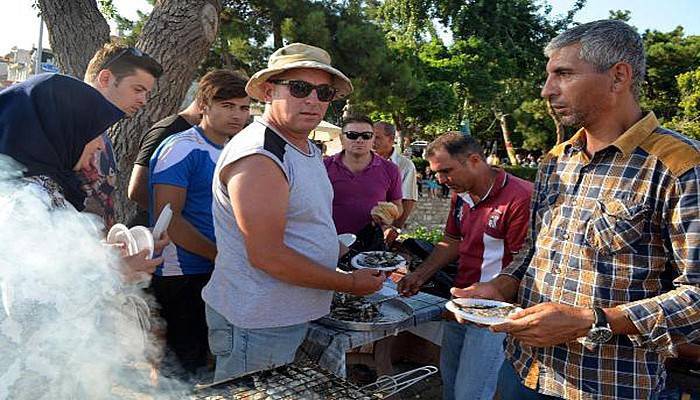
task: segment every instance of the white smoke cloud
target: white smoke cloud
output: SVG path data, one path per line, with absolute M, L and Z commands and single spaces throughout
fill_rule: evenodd
M 68 209 L 50 210 L 50 201 L 37 188 L 20 183 L 16 178 L 19 170 L 17 164 L 0 155 L 0 399 L 118 399 L 119 388 L 148 387 L 149 372 L 146 354 L 154 349 L 140 325 L 148 325 L 147 314 L 134 311 L 147 309 L 140 288 L 124 286 L 118 272 L 121 263 L 118 253 L 101 244 L 101 223 L 95 217 Z

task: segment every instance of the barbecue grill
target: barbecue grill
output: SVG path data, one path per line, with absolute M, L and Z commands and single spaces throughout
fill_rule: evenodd
M 195 394 L 189 399 L 196 400 L 353 400 L 373 400 L 384 399 L 437 372 L 437 367 L 428 366 L 389 377 L 380 377 L 375 383 L 362 387 L 357 386 L 322 369 L 313 363 L 305 361 L 250 374 L 241 377 L 213 383 L 208 385 L 198 385 L 195 389 Z

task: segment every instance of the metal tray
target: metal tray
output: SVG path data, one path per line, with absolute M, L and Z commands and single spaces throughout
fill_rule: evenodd
M 408 304 L 397 298 L 386 301 L 379 305 L 379 309 L 381 314 L 380 318 L 376 321 L 372 322 L 361 322 L 341 320 L 336 319 L 329 316 L 325 316 L 317 320 L 317 322 L 327 326 L 349 330 L 358 331 L 371 331 L 390 330 L 395 328 L 405 321 L 413 316 L 413 310 Z

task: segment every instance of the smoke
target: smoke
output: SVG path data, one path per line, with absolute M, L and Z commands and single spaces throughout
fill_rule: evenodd
M 0 399 L 97 399 L 132 398 L 135 389 L 156 392 L 149 384 L 149 365 L 146 354 L 153 353 L 155 347 L 144 334 L 149 324 L 147 308 L 141 288 L 125 285 L 119 277 L 120 258 L 116 250 L 108 248 L 100 242 L 102 223 L 94 216 L 77 212 L 72 208 L 50 210 L 51 202 L 35 185 L 27 185 L 17 178 L 22 170 L 11 160 L 0 154 Z M 167 386 L 172 390 L 174 385 L 170 381 Z

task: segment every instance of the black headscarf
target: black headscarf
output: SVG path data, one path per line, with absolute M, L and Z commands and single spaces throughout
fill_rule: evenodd
M 78 210 L 84 209 L 85 194 L 80 188 L 80 182 L 73 169 L 80 157 L 86 145 L 123 117 L 124 113 L 111 103 L 97 90 L 85 83 L 69 76 L 57 74 L 41 74 L 0 92 L 0 153 L 10 156 L 26 167 L 25 176 L 47 175 L 57 182 L 63 190 L 64 197 Z

